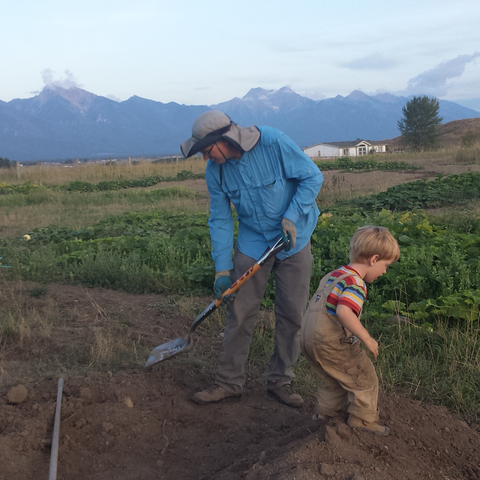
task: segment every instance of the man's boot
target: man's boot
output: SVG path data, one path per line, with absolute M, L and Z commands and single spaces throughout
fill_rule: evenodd
M 216 403 L 227 399 L 236 400 L 240 399 L 242 395 L 241 393 L 237 394 L 229 392 L 221 386 L 215 385 L 214 387 L 208 390 L 198 392 L 192 397 L 193 401 L 199 404 L 203 405 L 207 405 L 211 403 Z
M 272 386 L 268 388 L 267 392 L 269 396 L 273 397 L 278 401 L 288 406 L 292 407 L 297 408 L 303 405 L 303 400 L 301 396 L 294 391 L 293 387 L 289 383 L 281 386 L 277 387 Z

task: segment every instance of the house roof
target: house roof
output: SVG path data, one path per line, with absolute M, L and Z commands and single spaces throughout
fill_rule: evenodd
M 328 142 L 318 143 L 304 148 L 304 150 L 310 148 L 321 145 L 330 146 L 341 148 L 346 148 L 355 147 L 361 145 L 362 143 L 368 146 L 385 145 L 388 143 L 385 141 L 380 141 L 362 140 L 359 141 L 334 142 Z

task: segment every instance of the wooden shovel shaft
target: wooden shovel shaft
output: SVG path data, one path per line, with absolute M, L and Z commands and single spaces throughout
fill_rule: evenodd
M 190 330 L 190 334 L 194 332 L 200 323 L 218 308 L 222 303 L 224 296 L 229 295 L 237 291 L 239 287 L 249 279 L 252 275 L 258 271 L 262 267 L 257 263 L 256 263 L 246 272 L 223 293 L 221 298 L 214 301 L 203 311 L 199 314 L 192 324 Z
M 257 260 L 255 264 L 251 267 L 225 291 L 223 293 L 221 298 L 214 301 L 202 312 L 197 317 L 193 323 L 190 330 L 190 334 L 194 332 L 200 323 L 221 305 L 224 297 L 230 295 L 235 292 L 252 276 L 256 273 L 267 260 L 285 248 L 287 244 L 284 243 L 282 239 L 279 239 L 272 248 L 268 250 Z

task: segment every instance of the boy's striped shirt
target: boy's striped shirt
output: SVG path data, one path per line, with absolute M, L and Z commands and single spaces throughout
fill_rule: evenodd
M 345 274 L 350 273 L 351 275 L 338 282 L 337 284 L 329 295 L 326 302 L 327 313 L 337 318 L 336 310 L 338 305 L 341 304 L 347 306 L 353 310 L 358 316 L 362 309 L 367 293 L 367 289 L 365 283 L 357 271 L 348 266 L 344 266 L 332 272 L 326 284 L 329 284 L 337 278 Z

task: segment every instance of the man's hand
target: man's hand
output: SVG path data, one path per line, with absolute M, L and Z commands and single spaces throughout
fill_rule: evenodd
M 216 273 L 216 276 L 214 285 L 214 289 L 216 296 L 217 300 L 222 299 L 222 294 L 231 286 L 232 282 L 228 271 L 221 271 Z M 235 293 L 224 296 L 223 299 L 222 304 L 232 301 L 235 296 Z
M 282 223 L 282 238 L 285 243 L 288 243 L 288 246 L 283 250 L 288 251 L 295 247 L 297 233 L 296 231 L 295 224 L 287 218 L 283 218 Z

